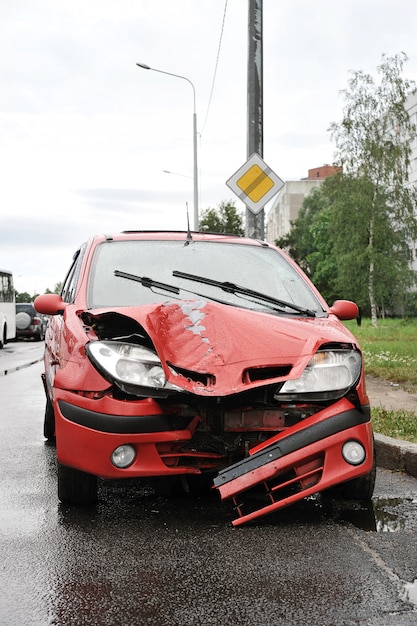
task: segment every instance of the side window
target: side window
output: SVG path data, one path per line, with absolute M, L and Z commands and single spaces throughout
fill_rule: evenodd
M 62 287 L 61 296 L 64 301 L 69 303 L 73 303 L 75 295 L 82 262 L 86 247 L 85 243 L 74 255 L 72 264 L 68 272 Z

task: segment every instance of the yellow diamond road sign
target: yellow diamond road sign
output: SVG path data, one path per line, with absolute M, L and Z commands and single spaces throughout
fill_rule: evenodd
M 247 161 L 226 183 L 233 192 L 255 213 L 259 212 L 265 205 L 282 187 L 284 183 L 271 169 L 258 154 L 253 154 Z

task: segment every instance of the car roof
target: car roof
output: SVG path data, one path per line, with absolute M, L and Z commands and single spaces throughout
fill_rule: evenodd
M 184 231 L 162 230 L 126 230 L 119 233 L 95 235 L 90 241 L 116 241 L 139 240 L 166 240 L 203 241 L 233 243 L 259 246 L 266 247 L 274 247 L 264 241 L 248 238 L 237 235 L 225 233 Z

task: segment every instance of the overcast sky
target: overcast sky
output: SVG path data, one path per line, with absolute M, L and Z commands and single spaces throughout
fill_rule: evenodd
M 216 207 L 223 200 L 236 200 L 236 207 L 244 209 L 225 183 L 246 160 L 246 119 L 248 0 L 33 0 L 1 0 L 0 7 L 0 267 L 13 270 L 16 290 L 40 293 L 63 279 L 75 249 L 92 234 L 130 229 L 186 229 L 186 203 L 192 222 L 193 204 L 192 87 L 184 80 L 137 68 L 137 62 L 187 77 L 195 85 L 197 114 L 200 208 Z M 347 86 L 350 70 L 362 70 L 375 76 L 383 53 L 391 56 L 404 50 L 408 57 L 403 76 L 417 81 L 417 3 L 410 0 L 263 0 L 264 120 L 264 160 L 284 180 L 304 178 L 310 168 L 333 162 L 334 147 L 327 129 L 332 121 L 340 121 L 343 102 L 339 92 Z

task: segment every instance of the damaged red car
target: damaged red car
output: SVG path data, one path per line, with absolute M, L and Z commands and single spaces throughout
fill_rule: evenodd
M 330 308 L 302 271 L 283 251 L 262 241 L 231 236 L 199 233 L 131 231 L 113 235 L 97 235 L 77 250 L 60 294 L 39 295 L 34 304 L 38 312 L 51 316 L 46 334 L 43 379 L 46 395 L 44 434 L 48 440 L 56 440 L 59 500 L 71 504 L 94 503 L 97 498 L 97 479 L 143 478 L 209 481 L 223 499 L 230 499 L 236 511 L 235 526 L 278 510 L 314 493 L 335 488 L 343 498 L 369 499 L 374 491 L 375 465 L 370 409 L 364 381 L 363 359 L 358 342 L 340 321 L 358 317 L 358 307 L 350 301 L 338 300 Z

